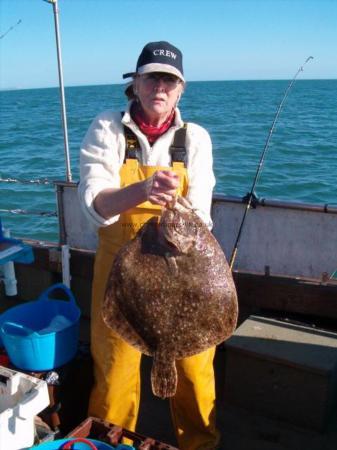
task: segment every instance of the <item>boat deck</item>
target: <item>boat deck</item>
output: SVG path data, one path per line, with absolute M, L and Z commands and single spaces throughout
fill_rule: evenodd
M 217 413 L 218 427 L 222 434 L 221 450 L 337 450 L 337 414 L 331 415 L 323 432 L 296 427 L 284 421 L 276 420 L 254 414 L 248 410 L 235 408 L 225 400 L 226 350 L 218 349 L 215 360 L 217 388 Z M 252 314 L 264 314 L 268 311 L 274 316 L 305 317 L 330 330 L 337 332 L 337 282 L 332 280 L 314 280 L 271 275 L 267 273 L 258 274 L 237 272 L 234 277 L 237 286 L 240 305 L 240 323 Z M 0 285 L 0 312 L 21 302 L 37 298 L 41 292 L 52 284 L 61 281 L 61 268 L 58 247 L 45 246 L 34 246 L 35 262 L 30 265 L 16 264 L 16 270 L 20 297 L 11 298 L 5 297 L 3 285 Z M 142 398 L 137 429 L 140 434 L 153 437 L 170 445 L 177 446 L 172 427 L 168 401 L 157 398 L 152 395 L 150 384 L 151 359 L 144 356 L 142 367 Z M 81 330 L 81 340 L 88 343 L 90 316 L 90 301 L 93 255 L 89 252 L 72 251 L 71 256 L 72 289 L 82 311 Z M 69 426 L 64 435 L 77 426 L 86 416 L 86 406 L 91 379 L 90 362 L 88 358 L 68 374 L 67 391 L 72 394 L 68 406 L 65 397 L 63 415 Z M 261 379 L 261 387 L 265 383 Z

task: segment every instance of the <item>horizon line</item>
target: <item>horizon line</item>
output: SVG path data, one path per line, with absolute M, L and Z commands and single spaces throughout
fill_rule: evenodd
M 266 78 L 261 78 L 259 79 L 254 78 L 250 79 L 243 79 L 211 80 L 190 80 L 185 83 L 187 84 L 191 83 L 216 82 L 236 82 L 259 81 L 288 81 L 291 79 L 285 78 L 272 78 L 274 79 Z M 8 87 L 0 88 L 0 92 L 7 91 L 31 90 L 46 89 L 52 89 L 59 88 L 59 84 L 50 86 L 30 87 Z M 119 83 L 108 83 L 86 84 L 80 84 L 74 85 L 72 84 L 63 86 L 66 88 L 82 87 L 105 86 L 124 86 L 128 83 L 123 82 Z M 307 78 L 305 79 L 297 79 L 296 82 L 307 81 L 333 81 L 337 80 L 337 78 Z

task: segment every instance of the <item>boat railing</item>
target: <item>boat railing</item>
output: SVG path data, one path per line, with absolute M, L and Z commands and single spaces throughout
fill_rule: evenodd
M 327 203 L 323 204 L 307 203 L 295 201 L 286 201 L 270 199 L 260 198 L 255 198 L 253 204 L 253 208 L 257 206 L 264 206 L 297 210 L 301 211 L 322 212 L 328 213 L 337 214 L 337 204 L 331 204 Z M 246 196 L 242 197 L 233 196 L 229 196 L 218 193 L 213 194 L 213 203 L 219 201 L 229 201 L 235 203 L 246 203 Z
M 315 278 L 321 278 L 323 273 L 331 274 L 337 269 L 337 207 L 332 205 L 320 205 L 262 199 L 257 199 L 248 215 L 234 269 L 262 273 L 269 272 L 274 274 Z M 58 207 L 60 244 L 66 244 L 73 248 L 77 248 L 95 251 L 97 244 L 96 232 L 89 224 L 80 206 L 77 193 L 77 183 L 61 181 L 56 183 L 57 201 Z M 245 206 L 245 198 L 227 196 L 215 193 L 213 197 L 212 207 L 213 233 L 227 256 L 231 254 Z
M 337 205 L 323 204 L 324 205 L 256 198 L 253 203 L 247 219 L 240 246 L 233 269 L 243 271 L 315 278 L 321 279 L 324 272 L 328 276 L 337 270 Z M 0 209 L 0 213 L 6 213 L 57 217 L 59 230 L 59 245 L 95 252 L 97 245 L 97 234 L 95 229 L 91 227 L 80 206 L 77 191 L 77 183 L 70 181 L 58 181 L 45 179 L 27 180 L 10 178 L 4 179 L 0 178 L 0 182 L 47 185 L 54 185 L 56 190 L 57 211 L 42 211 L 19 209 Z M 237 197 L 214 193 L 212 205 L 213 232 L 228 258 L 232 251 L 246 203 L 247 197 Z

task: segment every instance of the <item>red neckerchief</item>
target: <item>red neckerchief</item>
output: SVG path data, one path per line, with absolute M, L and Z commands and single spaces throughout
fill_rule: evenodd
M 138 105 L 134 103 L 131 108 L 131 114 L 132 118 L 138 126 L 142 133 L 146 136 L 148 140 L 151 145 L 163 134 L 170 128 L 174 120 L 175 114 L 174 109 L 171 114 L 163 124 L 158 127 L 150 125 L 146 123 L 144 115 L 141 109 Z

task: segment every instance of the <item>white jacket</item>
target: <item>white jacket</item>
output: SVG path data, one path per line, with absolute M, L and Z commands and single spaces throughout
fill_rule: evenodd
M 107 188 L 120 188 L 120 181 L 119 172 L 125 156 L 125 141 L 123 124 L 129 127 L 138 138 L 141 149 L 142 164 L 153 166 L 170 166 L 169 148 L 173 140 L 175 130 L 182 127 L 183 123 L 179 110 L 176 108 L 175 122 L 151 147 L 147 139 L 132 119 L 130 115 L 130 102 L 122 119 L 121 112 L 105 111 L 96 117 L 89 128 L 82 143 L 80 157 L 80 174 L 79 195 L 82 208 L 92 224 L 97 227 L 107 226 L 117 221 L 120 215 L 114 216 L 107 220 L 100 216 L 94 209 L 93 202 L 98 193 Z M 212 194 L 215 183 L 215 179 L 212 166 L 212 145 L 210 137 L 205 129 L 193 123 L 187 123 L 186 146 L 188 163 L 187 168 L 189 183 L 187 198 L 191 203 L 202 220 L 211 228 L 212 224 L 210 213 Z

